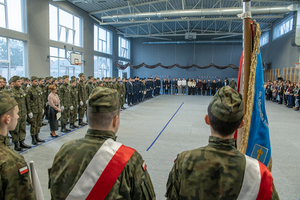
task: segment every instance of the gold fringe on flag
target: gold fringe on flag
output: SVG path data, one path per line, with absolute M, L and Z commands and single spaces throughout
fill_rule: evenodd
M 261 30 L 259 25 L 254 19 L 253 23 L 256 27 L 256 30 L 254 40 L 254 46 L 251 58 L 250 72 L 248 89 L 247 104 L 247 109 L 244 118 L 245 123 L 243 128 L 241 145 L 240 152 L 246 154 L 247 147 L 249 134 L 251 125 L 252 113 L 254 101 L 255 84 L 255 80 L 257 63 L 257 53 L 259 52 L 260 42 Z M 272 166 L 272 156 L 267 167 L 271 172 Z

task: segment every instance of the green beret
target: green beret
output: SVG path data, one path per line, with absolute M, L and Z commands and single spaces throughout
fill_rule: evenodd
M 117 91 L 118 90 L 108 88 L 100 87 L 96 87 L 92 92 L 88 100 L 87 108 L 88 110 L 89 111 L 93 113 L 105 113 L 112 112 L 119 109 L 120 108 L 119 101 L 119 95 Z
M 22 79 L 18 76 L 13 76 L 11 79 L 12 82 L 17 82 L 15 81 L 20 80 Z
M 29 79 L 26 77 L 24 77 L 24 81 L 28 81 Z
M 99 76 L 98 78 L 97 76 L 97 81 L 99 79 L 100 80 Z
M 88 79 L 92 79 L 94 77 L 92 76 L 88 76 Z
M 242 95 L 233 89 L 229 86 L 225 86 L 225 87 L 220 88 L 214 96 L 209 105 L 211 113 L 217 118 L 222 121 L 227 122 L 235 122 L 239 120 L 243 117 L 244 113 L 244 104 Z
M 120 79 L 120 77 L 117 77 L 117 79 Z
M 104 78 L 106 77 L 102 77 L 102 80 L 106 79 Z
M 17 102 L 15 101 L 13 92 L 9 91 L 1 91 L 0 94 L 0 115 L 2 115 L 8 111 L 10 110 L 17 105 Z
M 56 78 L 59 80 L 60 80 L 63 78 L 61 77 Z
M 39 81 L 43 80 L 45 78 L 38 78 Z
M 76 80 L 79 80 L 79 78 L 76 78 Z
M 38 80 L 38 77 L 36 76 L 32 76 L 31 79 L 31 81 Z
M 75 76 L 71 76 L 71 79 L 76 79 L 76 77 Z
M 3 79 L 6 83 L 6 78 L 4 77 L 3 78 Z
M 69 75 L 65 75 L 64 74 L 63 79 L 69 78 Z
M 49 79 L 53 79 L 53 76 L 50 76 Z
M 76 82 L 76 81 L 77 80 L 73 79 L 69 82 L 71 83 Z
M 11 78 L 8 82 L 10 85 L 12 82 Z
M 58 78 L 53 78 L 53 80 L 52 81 L 58 80 L 56 79 Z
M 99 81 L 99 84 L 104 83 L 101 81 Z
M 125 80 L 125 77 L 123 77 L 122 80 Z
M 112 79 L 115 79 L 115 77 L 112 77 Z
M 84 73 L 81 73 L 80 72 L 79 77 L 84 76 Z

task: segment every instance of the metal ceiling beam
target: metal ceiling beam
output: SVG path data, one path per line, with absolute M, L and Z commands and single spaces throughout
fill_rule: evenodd
M 215 20 L 219 21 L 236 20 L 240 20 L 240 18 L 236 17 L 228 17 L 210 18 L 205 18 L 201 17 L 203 18 L 188 18 L 182 19 L 184 18 L 172 19 L 152 20 L 148 20 L 134 21 L 136 20 L 128 21 L 109 22 L 102 22 L 99 20 L 95 20 L 98 21 L 100 25 L 113 25 L 130 24 L 135 24 L 144 25 L 150 23 L 160 23 L 169 22 L 188 21 L 215 21 Z M 252 16 L 253 19 L 265 19 L 270 18 L 274 19 L 278 18 L 282 18 L 285 16 L 283 15 L 278 15 L 274 16 Z M 90 16 L 92 16 L 91 14 Z M 242 20 L 241 21 L 242 23 Z
M 132 34 L 128 34 L 124 33 L 124 36 L 127 37 L 145 37 L 149 36 L 154 37 L 158 36 L 159 37 L 164 37 L 181 36 L 185 36 L 185 33 L 167 34 L 154 34 L 142 35 Z M 201 36 L 205 35 L 209 36 L 224 35 L 242 35 L 242 33 L 197 33 L 195 34 Z
M 149 18 L 153 17 L 156 18 L 179 17 L 188 17 L 211 16 L 232 16 L 237 15 L 243 12 L 243 8 L 238 7 L 238 8 L 234 7 L 236 8 L 223 8 L 205 9 L 201 9 L 179 10 L 172 10 L 156 12 L 151 12 L 137 13 L 118 15 L 102 16 L 100 20 L 122 19 L 134 18 L 132 19 L 140 18 Z M 252 11 L 251 11 L 253 15 L 260 15 L 277 14 L 281 14 L 286 13 L 292 11 L 296 11 L 298 6 L 290 5 L 288 6 L 280 6 L 274 7 L 276 6 L 260 7 L 252 7 Z

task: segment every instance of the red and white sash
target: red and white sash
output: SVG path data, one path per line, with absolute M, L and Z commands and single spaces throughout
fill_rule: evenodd
M 73 188 L 65 200 L 84 200 L 82 199 L 91 200 L 103 200 L 107 195 L 111 189 L 121 173 L 127 163 L 135 151 L 134 149 L 125 146 L 111 139 L 107 139 L 99 149 Z
M 252 158 L 245 155 L 246 161 L 245 173 L 241 190 L 237 200 L 270 200 L 272 195 L 273 189 L 273 179 L 270 172 L 265 165 L 260 162 L 257 160 Z

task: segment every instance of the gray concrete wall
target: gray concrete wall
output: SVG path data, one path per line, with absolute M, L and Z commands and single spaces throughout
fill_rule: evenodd
M 141 43 L 148 41 L 153 41 L 153 39 L 142 39 L 132 39 L 132 64 L 137 65 L 143 63 L 143 62 L 149 65 L 160 63 L 163 65 L 171 65 L 177 63 L 184 66 L 194 64 L 205 66 L 211 63 L 221 66 L 225 66 L 229 64 L 239 65 L 240 56 L 242 51 L 242 44 L 224 45 L 215 44 L 211 45 L 197 44 L 187 44 L 182 45 L 174 44 L 169 45 L 165 44 L 155 45 L 146 45 Z M 144 67 L 136 70 L 132 69 L 131 76 L 148 77 L 151 75 L 169 75 L 173 77 L 186 77 L 195 78 L 198 76 L 217 76 L 223 79 L 226 77 L 238 77 L 238 71 L 231 69 L 220 70 L 215 68 L 203 69 L 197 69 L 193 68 L 188 70 L 175 67 L 171 69 L 166 69 L 159 67 L 152 69 L 148 69 Z

